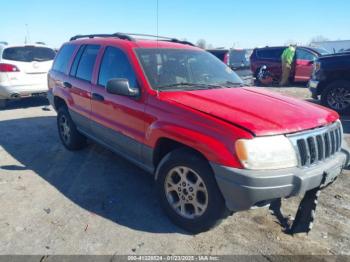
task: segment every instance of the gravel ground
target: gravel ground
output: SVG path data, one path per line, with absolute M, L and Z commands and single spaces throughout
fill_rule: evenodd
M 73 153 L 66 151 L 60 143 L 56 131 L 55 112 L 46 110 L 46 101 L 41 99 L 12 102 L 7 110 L 0 111 L 0 201 L 0 254 L 140 254 L 211 254 L 215 255 L 242 254 L 317 254 L 321 255 L 340 254 L 350 255 L 350 180 L 349 171 L 345 171 L 336 183 L 322 192 L 313 231 L 308 235 L 289 236 L 283 233 L 275 218 L 264 208 L 237 213 L 227 219 L 219 226 L 211 231 L 194 236 L 187 234 L 172 224 L 160 209 L 154 189 L 152 177 L 116 155 L 96 144 L 92 144 L 83 151 Z M 304 88 L 271 88 L 271 90 L 309 100 L 308 91 Z M 294 215 L 299 199 L 294 198 L 283 202 L 286 214 Z M 349 132 L 347 119 L 343 119 L 346 132 Z

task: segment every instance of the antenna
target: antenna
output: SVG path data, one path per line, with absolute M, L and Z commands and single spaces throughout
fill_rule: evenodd
M 28 24 L 25 24 L 26 32 L 25 40 L 25 44 L 28 44 L 26 43 L 30 42 L 30 37 L 29 33 Z
M 156 8 L 156 14 L 157 12 L 156 16 L 156 20 L 157 26 L 156 24 L 157 32 L 157 47 L 158 49 L 158 44 L 159 38 L 158 40 L 159 36 L 159 0 L 156 0 L 157 7 Z

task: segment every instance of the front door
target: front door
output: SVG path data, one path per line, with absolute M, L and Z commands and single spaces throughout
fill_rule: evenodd
M 139 88 L 134 70 L 126 54 L 121 49 L 114 47 L 106 47 L 100 63 L 100 67 L 96 83 L 92 88 L 92 101 L 91 128 L 94 136 L 99 140 L 116 151 L 121 153 L 128 158 L 135 161 L 140 162 L 141 152 L 144 141 L 144 104 L 143 97 L 137 98 L 123 96 L 107 93 L 106 88 L 107 81 L 114 78 L 120 78 L 127 79 L 131 87 Z
M 316 55 L 309 51 L 305 49 L 299 48 L 298 47 L 296 51 L 295 64 L 295 70 L 294 81 L 297 82 L 308 82 L 310 79 L 312 74 L 313 68 L 313 64 L 316 59 Z

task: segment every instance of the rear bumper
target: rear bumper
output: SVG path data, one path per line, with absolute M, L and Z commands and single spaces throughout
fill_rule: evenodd
M 26 85 L 10 86 L 0 85 L 0 98 L 5 99 L 9 99 L 25 97 L 33 96 L 34 95 L 45 94 L 48 90 L 47 84 L 36 84 L 34 85 Z
M 318 95 L 318 91 L 319 81 L 314 80 L 310 80 L 308 83 L 308 87 L 312 95 L 313 100 L 314 99 L 318 99 L 319 93 Z
M 295 196 L 304 193 L 321 185 L 325 175 L 328 175 L 327 184 L 331 183 L 338 177 L 345 166 L 348 166 L 349 158 L 349 152 L 345 150 L 336 154 L 328 160 L 313 167 L 307 168 L 291 168 L 278 170 L 264 171 L 257 171 L 238 169 L 223 166 L 211 163 L 219 187 L 226 202 L 227 208 L 232 211 L 247 210 L 254 206 L 258 206 L 275 199 Z

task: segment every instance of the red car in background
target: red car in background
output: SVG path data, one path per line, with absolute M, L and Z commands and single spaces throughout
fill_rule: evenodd
M 266 66 L 268 71 L 276 79 L 280 79 L 282 74 L 281 59 L 282 52 L 288 47 L 284 46 L 282 47 L 272 47 L 258 48 L 254 49 L 252 54 L 250 58 L 251 69 L 253 74 L 256 79 L 258 84 L 261 83 L 261 79 L 259 79 L 259 75 L 260 69 L 264 66 Z M 301 47 L 297 47 L 294 61 L 290 78 L 291 82 L 307 83 L 310 79 L 312 74 L 314 61 L 320 56 L 324 55 L 329 54 L 326 50 L 319 48 L 305 47 L 299 46 Z

